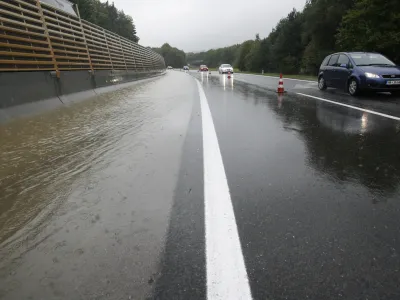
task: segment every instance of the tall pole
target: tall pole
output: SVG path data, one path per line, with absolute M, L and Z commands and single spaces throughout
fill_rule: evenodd
M 80 15 L 79 8 L 77 4 L 75 4 L 76 11 L 78 16 L 81 29 L 82 30 L 83 38 L 85 45 L 85 46 L 87 53 L 90 69 L 92 73 L 92 75 L 94 71 L 90 55 L 87 41 L 86 40 L 85 32 L 83 26 L 82 21 Z
M 56 74 L 57 78 L 60 78 L 60 73 L 56 59 L 54 53 L 50 37 L 49 32 L 47 27 L 46 22 L 41 4 L 39 0 L 36 0 L 36 5 L 38 9 L 42 23 L 43 28 L 44 28 L 46 39 L 48 43 L 49 48 Z

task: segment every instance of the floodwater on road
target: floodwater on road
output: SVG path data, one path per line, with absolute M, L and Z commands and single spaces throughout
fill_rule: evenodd
M 226 258 L 235 253 L 243 258 L 253 299 L 399 299 L 399 272 L 400 188 L 399 121 L 370 111 L 399 116 L 398 102 L 391 98 L 356 99 L 330 92 L 322 96 L 307 83 L 294 82 L 287 94 L 277 95 L 269 86 L 269 81 L 259 84 L 248 75 L 243 76 L 248 82 L 216 74 L 170 71 L 161 77 L 138 82 L 129 87 L 34 117 L 17 120 L 0 126 L 0 299 L 14 300 L 27 299 L 206 299 L 210 267 L 206 262 L 207 257 L 216 257 L 213 247 L 208 247 L 206 230 L 210 214 L 205 214 L 206 190 L 216 182 L 207 180 L 205 170 L 215 163 L 205 157 L 206 150 L 215 149 L 223 164 L 221 174 L 225 177 L 234 214 L 233 221 L 241 242 L 225 253 Z M 225 241 L 217 226 L 211 231 L 217 243 Z M 219 220 L 226 219 L 226 209 L 221 208 L 212 213 Z M 211 123 L 204 120 L 203 99 L 209 108 Z M 214 133 L 218 142 L 211 147 L 206 136 Z M 298 94 L 297 90 L 309 96 L 325 97 L 335 101 L 328 102 Z M 216 201 L 222 199 L 219 195 L 211 198 Z
M 0 242 L 4 242 L 28 223 L 35 219 L 35 223 L 42 223 L 69 194 L 72 182 L 79 180 L 79 176 L 92 168 L 103 168 L 112 158 L 112 152 L 116 153 L 124 145 L 117 142 L 126 134 L 135 134 L 140 128 L 148 115 L 143 112 L 150 109 L 152 104 L 146 97 L 138 97 L 136 102 L 124 102 L 124 90 L 109 95 L 102 96 L 96 101 L 90 101 L 25 120 L 18 120 L 0 127 L 0 150 L 2 154 L 0 158 Z M 23 234 L 34 234 L 34 232 L 24 232 Z
M 143 299 L 149 294 L 151 288 L 147 282 L 155 271 L 168 222 L 168 213 L 172 204 L 173 192 L 178 171 L 180 153 L 192 104 L 168 76 L 136 83 L 127 88 L 98 96 L 94 99 L 61 108 L 50 112 L 0 125 L 0 298 L 11 299 L 85 299 L 110 295 L 120 300 L 135 295 Z M 191 81 L 188 76 L 182 75 L 183 80 Z

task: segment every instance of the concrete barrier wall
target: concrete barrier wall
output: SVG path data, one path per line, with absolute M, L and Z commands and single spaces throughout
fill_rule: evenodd
M 106 91 L 121 87 L 126 83 L 163 74 L 163 70 L 157 71 L 140 72 L 117 70 L 105 70 L 97 71 L 93 74 L 85 69 L 81 71 L 66 71 L 61 73 L 59 78 L 49 71 L 26 72 L 0 72 L 0 123 L 6 122 L 18 117 L 31 114 L 61 106 L 69 102 L 79 101 L 96 95 L 96 90 Z

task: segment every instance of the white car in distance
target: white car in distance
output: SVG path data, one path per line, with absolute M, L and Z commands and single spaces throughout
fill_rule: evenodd
M 231 72 L 229 73 L 233 74 L 233 67 L 229 64 L 222 64 L 219 68 L 219 74 L 223 74 Z

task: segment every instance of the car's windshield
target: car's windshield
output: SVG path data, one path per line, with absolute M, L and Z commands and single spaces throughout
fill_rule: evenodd
M 224 64 L 220 67 L 227 68 L 231 67 L 231 65 L 229 64 Z
M 357 66 L 367 66 L 380 65 L 395 66 L 395 64 L 391 61 L 382 55 L 381 54 L 371 53 L 352 53 L 350 55 L 354 61 Z

